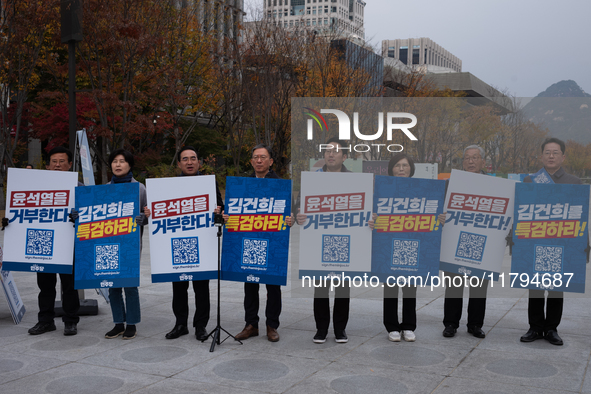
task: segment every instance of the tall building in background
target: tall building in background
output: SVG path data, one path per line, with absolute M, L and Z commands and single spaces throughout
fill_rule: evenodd
M 239 37 L 238 26 L 242 23 L 244 14 L 243 10 L 244 8 L 243 0 L 197 0 L 201 6 L 201 15 L 202 23 L 206 32 L 216 34 L 218 38 L 224 37 L 231 38 Z
M 345 36 L 352 36 L 361 40 L 365 40 L 364 19 L 364 10 L 366 3 L 362 0 L 263 0 L 264 4 L 264 18 L 271 21 L 278 27 L 289 28 L 304 26 L 318 30 L 321 35 L 324 32 L 338 32 Z
M 429 72 L 462 72 L 462 61 L 451 53 L 430 39 L 428 38 L 411 38 L 407 39 L 382 40 L 382 55 L 384 58 L 397 59 L 402 65 L 413 66 L 426 66 Z
M 173 0 L 178 8 L 188 8 L 194 6 L 199 14 L 199 19 L 205 32 L 212 35 L 212 38 L 220 39 L 223 38 L 231 38 L 240 37 L 238 30 L 238 26 L 243 23 L 244 11 L 244 0 Z

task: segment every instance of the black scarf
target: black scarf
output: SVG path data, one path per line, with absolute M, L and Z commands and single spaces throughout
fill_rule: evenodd
M 133 175 L 131 171 L 126 174 L 126 175 L 122 177 L 118 177 L 114 175 L 113 175 L 111 180 L 113 184 L 120 183 L 128 183 L 132 181 Z

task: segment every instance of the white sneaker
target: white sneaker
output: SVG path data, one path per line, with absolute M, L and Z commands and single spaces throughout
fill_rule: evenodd
M 409 330 L 405 330 L 401 333 L 403 334 L 403 339 L 408 342 L 414 342 L 416 339 L 415 333 L 413 331 Z
M 400 332 L 398 331 L 393 331 L 388 334 L 388 339 L 393 342 L 400 342 L 401 338 Z

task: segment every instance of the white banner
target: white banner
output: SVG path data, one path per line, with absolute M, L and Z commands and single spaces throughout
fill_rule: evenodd
M 201 280 L 217 278 L 217 229 L 213 223 L 213 212 L 217 205 L 216 196 L 215 175 L 187 176 L 146 180 L 148 203 L 151 214 L 149 224 L 150 249 L 152 282 L 171 282 Z
M 506 246 L 506 238 L 513 224 L 513 212 L 515 189 L 515 181 L 481 174 L 476 174 L 458 170 L 452 170 L 447 191 L 444 209 L 447 213 L 446 220 L 442 233 L 440 270 L 448 272 L 496 279 L 500 273 Z
M 351 173 L 301 172 L 301 196 L 300 213 L 307 215 L 306 220 L 300 227 L 300 249 L 299 260 L 300 276 L 338 275 L 343 272 L 355 275 L 371 272 L 371 247 L 372 233 L 368 226 L 368 222 L 371 218 L 373 199 L 373 173 Z
M 5 247 L 4 256 L 4 269 L 11 271 L 26 271 L 72 274 L 74 235 L 74 228 L 68 216 L 75 203 L 74 191 L 78 181 L 78 174 L 73 172 L 8 168 L 6 215 L 10 222 L 5 231 L 4 242 Z

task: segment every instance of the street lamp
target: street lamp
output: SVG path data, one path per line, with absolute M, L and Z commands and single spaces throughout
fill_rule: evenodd
M 76 118 L 75 73 L 76 69 L 75 52 L 76 42 L 82 41 L 82 0 L 61 0 L 61 6 L 60 10 L 61 16 L 61 43 L 68 43 L 69 72 L 69 141 L 70 151 L 75 152 L 75 143 L 77 123 Z

